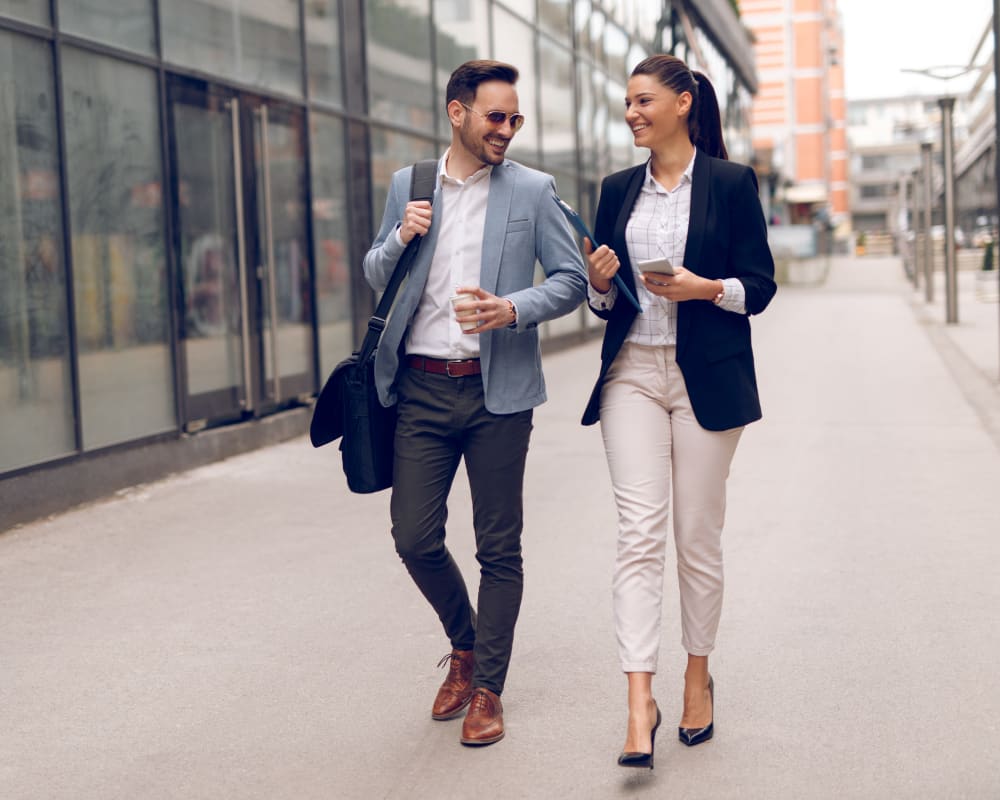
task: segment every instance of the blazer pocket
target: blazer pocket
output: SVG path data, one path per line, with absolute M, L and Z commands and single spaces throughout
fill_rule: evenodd
M 740 354 L 750 349 L 750 342 L 742 338 L 736 338 L 723 341 L 714 342 L 706 345 L 704 350 L 706 361 L 712 363 L 720 361 Z
M 512 233 L 520 231 L 526 231 L 530 229 L 531 223 L 530 219 L 517 219 L 515 220 L 510 220 L 507 225 L 506 229 L 507 233 Z

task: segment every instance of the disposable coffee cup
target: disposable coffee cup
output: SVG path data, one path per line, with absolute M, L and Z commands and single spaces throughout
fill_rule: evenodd
M 454 310 L 456 304 L 464 302 L 473 302 L 478 299 L 474 294 L 468 293 L 462 293 L 451 296 L 451 302 Z M 475 330 L 478 326 L 478 320 L 465 321 L 459 315 L 459 322 L 462 330 Z M 473 311 L 466 311 L 460 312 L 465 316 L 473 315 L 477 312 Z M 460 313 L 456 311 L 456 314 Z

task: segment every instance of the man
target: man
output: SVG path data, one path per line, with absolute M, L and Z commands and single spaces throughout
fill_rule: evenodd
M 463 745 L 486 745 L 500 740 L 504 733 L 501 701 L 522 594 L 522 487 L 533 409 L 546 399 L 540 360 L 537 324 L 573 311 L 586 297 L 586 278 L 581 256 L 565 219 L 554 201 L 553 178 L 505 159 L 505 152 L 524 119 L 518 110 L 515 67 L 495 61 L 471 61 L 457 68 L 446 90 L 447 113 L 452 127 L 451 145 L 440 160 L 434 203 L 408 201 L 411 167 L 398 171 L 393 177 L 380 230 L 364 262 L 365 276 L 375 290 L 384 289 L 406 244 L 417 235 L 425 237 L 380 340 L 374 372 L 383 405 L 399 402 L 391 512 L 394 546 L 415 583 L 437 613 L 450 640 L 449 673 L 433 702 L 432 717 L 438 721 L 455 717 L 468 707 L 461 734 Z M 447 499 L 460 459 L 464 458 L 471 488 L 478 563 L 481 567 L 477 619 L 462 575 L 445 545 Z M 541 284 L 533 286 L 536 258 L 547 276 Z M 451 306 L 453 294 L 472 296 Z

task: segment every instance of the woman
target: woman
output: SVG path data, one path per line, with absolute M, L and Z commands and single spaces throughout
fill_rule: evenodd
M 707 668 L 720 617 L 723 588 L 721 539 L 728 472 L 743 426 L 761 417 L 747 315 L 762 312 L 776 292 L 773 261 L 753 170 L 727 161 L 716 95 L 708 79 L 671 55 L 655 55 L 638 64 L 629 79 L 625 117 L 637 146 L 650 149 L 649 161 L 604 179 L 594 228 L 597 241 L 609 243 L 595 249 L 586 241 L 591 309 L 606 321 L 600 373 L 583 418 L 585 426 L 600 421 L 619 517 L 618 551 L 613 578 L 613 605 L 621 662 L 628 681 L 628 729 L 619 765 L 652 768 L 655 734 L 662 718 L 652 694 L 652 678 L 657 668 L 668 513 L 673 486 L 673 525 L 677 557 L 683 646 L 688 654 L 679 737 L 688 746 L 709 740 L 714 732 L 714 683 Z M 640 300 L 642 313 L 619 297 L 611 278 L 620 271 L 625 284 Z M 669 263 L 640 270 L 639 261 L 664 258 Z

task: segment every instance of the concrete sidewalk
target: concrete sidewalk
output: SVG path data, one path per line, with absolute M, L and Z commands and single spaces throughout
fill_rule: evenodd
M 433 722 L 428 707 L 444 674 L 433 666 L 449 646 L 392 550 L 387 530 L 388 494 L 353 496 L 345 490 L 336 449 L 312 450 L 303 438 L 170 478 L 0 536 L 0 795 L 4 800 L 73 799 L 536 798 L 983 798 L 1000 796 L 1000 694 L 997 690 L 1000 593 L 1000 450 L 916 312 L 897 260 L 837 260 L 825 288 L 783 289 L 754 327 L 765 419 L 746 430 L 732 470 L 726 535 L 727 599 L 712 669 L 717 685 L 716 738 L 704 747 L 684 748 L 671 733 L 680 713 L 682 663 L 673 568 L 668 569 L 661 667 L 654 688 L 664 716 L 653 773 L 626 772 L 614 764 L 624 736 L 625 684 L 618 667 L 609 601 L 616 522 L 599 430 L 577 424 L 598 363 L 597 342 L 546 358 L 550 400 L 536 415 L 527 479 L 526 590 L 504 702 L 508 736 L 493 747 L 471 750 L 458 744 L 460 721 Z M 461 474 L 450 511 L 450 544 L 471 585 L 476 583 L 467 488 Z

